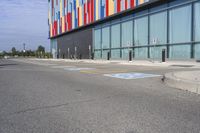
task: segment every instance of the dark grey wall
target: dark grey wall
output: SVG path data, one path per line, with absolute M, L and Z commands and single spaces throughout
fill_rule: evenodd
M 73 56 L 75 55 L 75 47 L 77 47 L 77 58 L 80 58 L 80 54 L 84 60 L 89 58 L 89 46 L 90 44 L 92 48 L 92 28 L 88 28 L 90 29 L 86 29 L 78 31 L 65 35 L 62 36 L 58 38 L 57 37 L 58 49 L 59 58 L 68 58 L 68 55 Z M 68 47 L 70 50 L 69 55 L 68 52 Z

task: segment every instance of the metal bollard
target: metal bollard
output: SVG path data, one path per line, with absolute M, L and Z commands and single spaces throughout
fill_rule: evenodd
M 107 60 L 110 60 L 110 52 L 108 52 L 107 55 Z
M 132 51 L 130 49 L 129 54 L 129 61 L 132 61 Z
M 162 62 L 165 62 L 166 60 L 166 53 L 165 49 L 162 49 Z
M 91 54 L 91 59 L 94 60 L 94 53 Z

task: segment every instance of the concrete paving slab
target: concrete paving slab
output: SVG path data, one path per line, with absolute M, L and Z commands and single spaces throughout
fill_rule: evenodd
M 165 74 L 165 78 L 164 79 L 165 83 L 171 87 L 172 87 L 188 91 L 195 93 L 200 94 L 200 71 L 184 71 L 180 72 L 173 72 Z

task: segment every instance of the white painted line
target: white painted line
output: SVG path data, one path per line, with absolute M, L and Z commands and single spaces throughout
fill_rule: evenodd
M 64 70 L 71 71 L 76 71 L 87 70 L 91 70 L 95 68 L 64 68 Z
M 138 79 L 147 78 L 156 77 L 160 77 L 161 75 L 150 74 L 140 73 L 119 73 L 115 74 L 104 74 L 104 76 L 116 78 L 123 79 Z
M 50 68 L 76 68 L 76 66 L 53 66 Z

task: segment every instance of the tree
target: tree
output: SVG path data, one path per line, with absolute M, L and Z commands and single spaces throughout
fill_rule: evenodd
M 13 56 L 17 54 L 16 48 L 14 47 L 11 49 L 12 53 Z
M 38 52 L 46 53 L 45 52 L 45 48 L 43 46 L 39 45 L 37 51 Z

